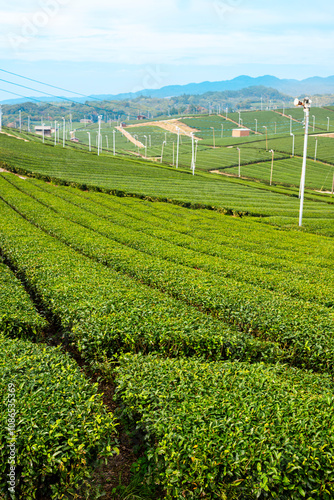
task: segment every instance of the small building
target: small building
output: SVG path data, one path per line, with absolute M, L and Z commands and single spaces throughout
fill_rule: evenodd
M 44 130 L 44 136 L 47 137 L 51 137 L 54 132 L 54 128 L 53 130 L 51 126 L 45 126 L 37 125 L 39 126 L 35 126 L 35 133 L 42 136 L 43 134 L 43 128 Z
M 138 115 L 137 118 L 137 120 L 142 120 L 147 119 L 147 117 L 143 115 Z
M 250 129 L 242 128 L 238 128 L 240 129 L 233 129 L 232 132 L 232 137 L 245 137 L 250 135 Z
M 94 122 L 90 119 L 82 119 L 81 118 L 80 123 L 87 124 L 91 124 Z
M 78 139 L 74 137 L 73 137 L 69 140 L 76 143 L 79 143 L 80 142 L 79 139 Z

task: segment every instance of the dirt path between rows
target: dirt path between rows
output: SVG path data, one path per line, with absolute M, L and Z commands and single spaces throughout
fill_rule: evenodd
M 21 176 L 18 174 L 16 174 L 12 172 L 6 170 L 2 168 L 0 168 L 0 173 L 2 172 L 6 173 L 10 173 L 17 176 L 22 179 L 25 180 L 28 178 L 26 177 Z
M 123 127 L 117 126 L 116 129 L 124 135 L 127 139 L 138 147 L 140 148 L 144 148 L 145 146 L 139 141 L 134 138 L 130 133 L 126 131 Z
M 0 131 L 0 134 L 3 134 L 8 136 L 13 137 L 17 139 L 22 140 L 25 142 L 29 142 L 29 140 L 19 137 L 16 136 L 12 134 L 6 132 Z
M 311 134 L 310 137 L 325 137 L 334 138 L 334 133 L 325 133 L 321 134 Z
M 135 124 L 129 125 L 125 128 L 133 128 L 143 126 L 156 126 L 161 128 L 167 131 L 177 134 L 177 128 L 181 129 L 180 130 L 180 134 L 186 136 L 191 137 L 191 133 L 200 132 L 198 129 L 192 128 L 176 119 L 170 119 L 172 120 L 167 120 L 148 122 L 144 122 L 139 124 Z M 204 140 L 196 136 L 193 137 L 197 140 Z

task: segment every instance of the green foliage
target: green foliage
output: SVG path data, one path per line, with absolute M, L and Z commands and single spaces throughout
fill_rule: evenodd
M 158 350 L 170 356 L 184 355 L 193 356 L 201 356 L 216 359 L 276 359 L 278 350 L 275 342 L 260 342 L 247 333 L 242 333 L 184 303 L 135 281 L 127 276 L 106 268 L 101 264 L 81 255 L 65 244 L 37 229 L 0 200 L 0 246 L 6 256 L 25 279 L 28 285 L 38 299 L 41 306 L 49 312 L 60 326 L 60 333 L 74 343 L 84 357 L 101 362 L 123 351 L 146 352 Z
M 8 491 L 9 455 L 9 445 L 14 437 L 16 450 L 15 465 L 16 482 L 15 497 L 30 500 L 37 498 L 67 499 L 78 498 L 78 493 L 84 489 L 86 493 L 91 491 L 90 479 L 95 467 L 105 458 L 118 452 L 115 435 L 116 424 L 112 414 L 107 412 L 97 391 L 97 384 L 93 384 L 82 375 L 75 362 L 58 348 L 53 348 L 17 339 L 9 339 L 0 334 L 0 391 L 2 407 L 0 415 L 0 492 L 7 498 L 12 498 Z M 15 396 L 15 435 L 9 435 L 8 424 L 8 387 Z
M 124 355 L 117 371 L 117 391 L 119 400 L 123 403 L 122 417 L 129 427 L 145 434 L 146 460 L 140 466 L 146 473 L 145 482 L 159 485 L 166 490 L 166 499 L 233 498 L 295 500 L 303 498 L 328 500 L 334 496 L 333 385 L 330 377 L 318 376 L 282 366 L 249 365 L 242 363 L 201 363 L 195 360 L 163 360 L 157 357 Z
M 298 222 L 299 201 L 297 188 L 293 193 L 254 182 L 241 180 L 220 175 L 215 175 L 197 170 L 195 176 L 191 175 L 190 166 L 189 144 L 183 144 L 180 153 L 180 160 L 182 167 L 177 170 L 173 167 L 131 158 L 127 159 L 104 154 L 98 157 L 84 149 L 54 147 L 51 143 L 47 146 L 33 141 L 26 143 L 10 137 L 2 136 L 0 140 L 0 150 L 3 166 L 21 174 L 36 176 L 59 183 L 70 184 L 85 189 L 101 190 L 121 196 L 135 196 L 142 199 L 149 197 L 153 200 L 174 203 L 191 208 L 205 208 L 231 214 L 250 214 L 254 215 L 295 217 Z M 236 164 L 237 158 L 236 151 L 225 148 L 208 148 L 212 151 L 205 151 L 201 168 L 206 169 L 211 162 L 214 169 Z M 323 199 L 321 203 L 305 199 L 304 210 L 304 221 L 311 218 L 332 219 L 332 209 Z M 260 151 L 255 153 L 250 153 L 250 161 L 258 159 L 267 159 L 267 153 Z M 249 162 L 244 154 L 242 158 L 244 163 Z M 198 163 L 202 162 L 198 155 Z M 171 142 L 167 147 L 171 148 Z
M 164 298 L 158 302 L 180 309 L 170 314 L 182 332 L 177 334 L 172 326 L 173 334 L 161 344 L 162 333 L 166 327 L 164 315 L 157 319 L 155 311 L 149 321 L 137 322 L 138 313 L 134 315 L 133 323 L 138 325 L 140 332 L 143 324 L 146 331 L 138 337 L 134 334 L 132 340 L 135 350 L 147 350 L 146 342 L 150 338 L 151 350 L 158 349 L 180 355 L 201 354 L 215 358 L 233 356 L 248 356 L 253 360 L 255 352 L 248 342 L 250 333 L 264 342 L 269 341 L 266 353 L 270 358 L 272 346 L 277 343 L 282 350 L 281 356 L 291 364 L 323 371 L 334 369 L 333 321 L 330 311 L 325 307 L 299 299 L 294 298 L 298 288 L 298 278 L 294 287 L 293 283 L 288 297 L 289 287 L 283 285 L 287 277 L 276 272 L 276 281 L 271 290 L 261 283 L 266 279 L 266 271 L 255 284 L 255 278 L 244 279 L 243 274 L 256 275 L 257 266 L 246 271 L 240 269 L 236 279 L 220 271 L 223 264 L 213 258 L 170 244 L 167 235 L 163 241 L 141 234 L 142 224 L 137 224 L 137 232 L 117 224 L 110 226 L 110 220 L 94 216 L 82 209 L 58 199 L 62 192 L 61 188 L 56 189 L 54 198 L 24 181 L 13 181 L 35 196 L 41 197 L 42 203 L 51 205 L 52 211 L 6 183 L 0 183 L 0 191 L 9 204 L 26 218 L 79 252 L 120 272 L 131 276 L 142 283 L 166 293 L 179 301 L 172 306 L 172 299 Z M 190 318 L 198 316 L 195 309 L 191 310 L 187 304 L 206 312 L 222 321 L 230 323 L 246 334 L 239 345 L 236 336 L 226 329 L 224 335 L 231 335 L 235 342 L 230 355 L 224 344 L 223 337 L 207 334 L 211 323 L 208 318 L 198 321 L 196 328 Z M 151 302 L 154 292 L 143 289 L 141 293 L 138 282 L 137 300 L 141 295 L 140 310 L 146 308 L 153 313 Z M 322 301 L 329 307 L 333 307 L 331 283 L 323 289 Z M 91 324 L 91 330 L 96 332 L 94 339 L 101 334 L 97 332 L 108 327 L 96 316 Z M 155 341 L 150 336 L 151 321 L 158 321 L 160 336 L 155 336 Z M 301 287 L 301 295 L 306 298 L 314 298 L 318 289 L 317 285 L 303 296 Z M 80 325 L 75 330 L 80 339 L 88 325 Z M 114 336 L 115 345 L 120 347 L 123 341 L 121 335 L 118 344 Z M 183 321 L 187 309 L 190 322 Z M 81 198 L 86 209 L 91 205 Z M 124 328 L 123 316 L 118 328 Z M 247 345 L 244 351 L 241 347 L 247 338 Z M 104 275 L 103 266 L 98 275 Z M 69 222 L 67 218 L 73 219 L 76 223 Z M 130 297 L 128 289 L 124 296 Z M 73 198 L 80 203 L 80 197 Z M 134 282 L 128 286 L 134 288 Z M 106 338 L 102 345 L 107 345 Z M 91 345 L 96 349 L 96 342 Z M 132 315 L 130 307 L 128 315 Z
M 10 337 L 43 338 L 43 331 L 47 325 L 46 321 L 39 315 L 21 283 L 4 263 L 0 262 L 0 331 Z

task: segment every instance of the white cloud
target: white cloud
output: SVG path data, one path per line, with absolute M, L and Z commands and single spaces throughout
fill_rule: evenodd
M 269 63 L 293 64 L 296 52 L 303 54 L 307 51 L 309 60 L 327 65 L 332 58 L 331 49 L 334 39 L 332 27 L 332 10 L 325 12 L 316 5 L 310 11 L 304 1 L 304 9 L 300 10 L 299 0 L 295 1 L 290 10 L 285 9 L 288 0 L 281 0 L 280 4 L 264 8 L 264 0 L 258 0 L 256 8 L 250 8 L 248 0 L 162 0 L 158 3 L 151 0 L 123 0 L 119 2 L 100 0 L 89 2 L 82 0 L 40 0 L 30 3 L 27 11 L 26 2 L 16 0 L 11 4 L 7 4 L 0 12 L 0 48 L 2 59 L 21 59 L 27 61 L 54 60 L 59 61 L 93 61 L 136 65 L 145 64 L 181 64 L 230 65 L 246 63 Z M 315 22 L 314 29 L 306 32 L 298 26 L 304 22 Z M 327 30 L 319 29 L 326 24 Z

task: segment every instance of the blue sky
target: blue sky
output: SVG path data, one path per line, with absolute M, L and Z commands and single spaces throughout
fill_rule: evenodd
M 272 2 L 260 0 L 117 0 L 12 0 L 0 5 L 0 68 L 87 94 L 130 92 L 146 88 L 157 88 L 172 84 L 230 79 L 243 74 L 254 76 L 269 74 L 282 78 L 302 79 L 312 76 L 328 76 L 333 74 L 334 24 L 334 3 L 328 0 L 313 2 L 306 0 Z M 26 95 L 38 95 L 32 91 L 16 88 L 0 80 L 0 100 L 14 97 L 3 91 L 8 90 Z M 22 83 L 19 79 L 0 73 L 0 78 Z

